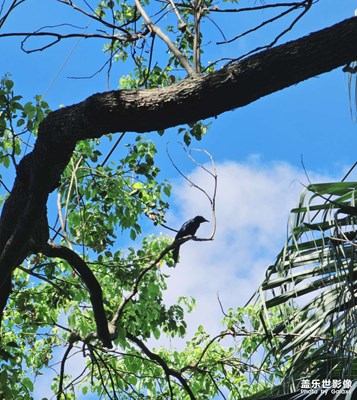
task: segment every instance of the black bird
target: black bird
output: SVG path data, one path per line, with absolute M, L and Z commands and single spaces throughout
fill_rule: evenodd
M 194 236 L 194 235 L 198 229 L 201 223 L 206 222 L 210 222 L 201 216 L 197 216 L 183 224 L 182 226 L 175 237 L 175 239 L 181 238 L 187 236 Z M 176 264 L 178 260 L 180 245 L 178 245 L 174 248 L 173 253 L 173 259 Z

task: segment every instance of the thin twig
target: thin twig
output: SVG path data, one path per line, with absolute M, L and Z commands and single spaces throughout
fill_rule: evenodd
M 206 7 L 202 10 L 206 11 L 220 13 L 237 13 L 241 12 L 260 11 L 266 9 L 273 8 L 290 7 L 294 6 L 296 7 L 303 6 L 306 0 L 299 2 L 284 3 L 266 4 L 262 4 L 261 6 L 247 7 L 238 8 L 230 9 L 221 9 L 217 6 L 210 7 Z M 319 0 L 314 1 L 318 3 Z
M 73 347 L 73 341 L 70 341 L 68 347 L 65 352 L 62 359 L 61 364 L 59 379 L 59 384 L 57 396 L 57 400 L 60 400 L 62 395 L 63 393 L 64 395 L 64 390 L 63 385 L 64 381 L 65 365 L 67 359 Z
M 3 17 L 0 20 L 0 30 L 1 28 L 12 11 L 18 6 L 22 3 L 26 1 L 24 0 L 14 0 Z M 3 3 L 1 11 L 2 13 L 4 3 Z
M 214 186 L 213 193 L 212 197 L 202 188 L 196 184 L 182 172 L 174 162 L 169 152 L 168 148 L 169 142 L 166 146 L 166 151 L 169 158 L 173 166 L 184 179 L 189 182 L 191 186 L 199 190 L 206 196 L 210 203 L 212 212 L 213 222 L 213 229 L 209 239 L 195 239 L 199 241 L 204 240 L 212 240 L 215 235 L 216 229 L 216 199 L 218 179 L 217 173 L 212 155 L 208 151 L 201 149 L 192 149 L 188 152 L 183 144 L 180 143 L 186 154 L 191 160 L 194 163 L 200 168 L 213 177 L 214 181 Z M 206 154 L 210 159 L 213 171 L 213 172 L 209 171 L 205 166 L 200 163 L 193 157 L 191 153 L 193 151 L 202 152 Z
M 187 241 L 192 239 L 192 236 L 187 236 L 175 240 L 173 243 L 166 247 L 154 261 L 148 266 L 140 271 L 133 284 L 130 293 L 123 299 L 113 317 L 109 325 L 111 326 L 111 330 L 116 331 L 117 324 L 120 319 L 125 307 L 137 293 L 139 285 L 144 277 L 148 272 L 156 267 L 166 254 L 177 246 L 177 244 L 182 244 Z
M 191 400 L 197 400 L 186 380 L 183 376 L 181 372 L 173 369 L 168 366 L 166 362 L 162 357 L 157 354 L 152 352 L 141 340 L 127 331 L 126 333 L 129 340 L 136 344 L 150 359 L 156 361 L 163 369 L 167 377 L 168 376 L 172 376 L 176 378 L 181 384 L 186 391 L 189 396 Z
M 307 6 L 306 4 L 304 10 L 295 18 L 291 24 L 272 41 L 268 45 L 259 46 L 256 48 L 245 53 L 239 57 L 229 61 L 227 65 L 232 64 L 230 63 L 236 62 L 245 58 L 248 56 L 258 52 L 259 51 L 266 50 L 271 48 L 287 33 L 288 33 L 310 8 L 313 4 L 313 0 L 304 0 L 308 2 Z M 235 40 L 240 37 L 258 29 L 263 26 L 267 22 L 272 22 L 277 19 L 277 18 L 273 18 L 273 19 L 266 21 L 262 24 L 256 27 L 251 30 L 244 33 L 233 39 Z M 286 12 L 279 15 L 278 17 L 280 18 L 288 13 Z M 225 44 L 225 42 L 216 43 L 219 44 Z M 287 10 L 290 12 L 295 10 Z
M 54 32 L 44 31 L 39 30 L 32 32 L 19 32 L 1 33 L 0 38 L 7 37 L 25 37 L 21 43 L 21 49 L 28 54 L 45 50 L 53 46 L 59 42 L 64 39 L 75 38 L 96 38 L 108 40 L 119 41 L 124 42 L 124 43 L 137 41 L 143 37 L 140 33 L 131 35 L 130 37 L 124 35 L 122 36 L 105 34 L 93 33 L 88 34 L 82 33 L 76 33 L 62 34 Z M 55 39 L 51 42 L 41 47 L 36 48 L 32 49 L 27 49 L 24 47 L 25 43 L 32 37 L 54 37 Z
M 125 134 L 125 132 L 123 132 L 119 137 L 108 153 L 104 160 L 102 161 L 101 166 L 102 167 L 104 166 L 113 153 L 116 148 L 119 144 L 123 138 Z
M 191 76 L 195 76 L 196 74 L 195 70 L 191 66 L 187 59 L 175 45 L 171 40 L 158 26 L 154 25 L 144 9 L 141 4 L 139 0 L 134 0 L 136 6 L 142 16 L 150 31 L 157 35 L 165 42 L 168 47 L 179 61 L 190 77 Z
M 92 12 L 92 14 L 91 14 L 75 5 L 72 1 L 68 0 L 57 0 L 61 3 L 68 5 L 74 9 L 75 10 L 96 21 L 100 23 L 113 30 L 118 30 L 122 32 L 127 36 L 131 36 L 131 33 L 127 30 L 122 27 L 124 26 L 117 26 L 116 24 L 108 22 L 99 17 L 95 14 L 95 10 L 88 5 Z
M 233 38 L 223 42 L 217 42 L 218 45 L 223 44 L 231 43 L 232 42 L 258 30 L 266 25 L 271 23 L 283 17 L 296 10 L 296 9 L 301 7 L 301 4 L 294 6 L 287 10 L 282 12 L 279 14 L 269 19 L 264 21 L 260 24 L 234 37 Z

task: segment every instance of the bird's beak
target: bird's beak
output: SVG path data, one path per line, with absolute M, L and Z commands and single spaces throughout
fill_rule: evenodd
M 204 219 L 204 222 L 209 222 L 209 220 Z

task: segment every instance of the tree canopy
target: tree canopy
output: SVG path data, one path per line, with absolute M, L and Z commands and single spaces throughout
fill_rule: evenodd
M 33 378 L 51 369 L 55 371 L 52 388 L 57 398 L 78 398 L 80 393 L 106 398 L 185 399 L 241 398 L 257 394 L 261 397 L 275 391 L 293 391 L 301 387 L 301 378 L 346 379 L 345 386 L 355 378 L 354 305 L 355 184 L 348 182 L 309 186 L 292 214 L 291 234 L 253 301 L 244 308 L 222 310 L 224 329 L 212 338 L 201 325 L 183 350 L 165 348 L 153 349 L 150 341 L 162 337 L 186 337 L 185 312 L 194 308 L 194 300 L 182 297 L 177 304 L 168 306 L 163 300 L 167 276 L 162 267 L 175 267 L 171 253 L 175 245 L 189 241 L 214 240 L 217 179 L 213 158 L 207 153 L 209 165 L 192 160 L 214 179 L 213 194 L 209 194 L 189 178 L 184 177 L 207 197 L 212 211 L 212 233 L 208 238 L 184 237 L 174 241 L 168 236 L 142 236 L 144 216 L 151 224 L 165 226 L 172 184 L 161 178 L 155 142 L 141 135 L 127 145 L 116 160 L 110 158 L 128 132 L 143 133 L 157 131 L 163 136 L 169 127 L 176 127 L 188 148 L 193 140 L 201 140 L 208 130 L 206 119 L 249 104 L 265 96 L 339 67 L 354 74 L 357 49 L 357 19 L 353 17 L 291 41 L 282 41 L 318 1 L 214 2 L 201 0 L 185 2 L 166 1 L 101 1 L 94 5 L 86 1 L 57 0 L 55 5 L 66 9 L 66 19 L 60 23 L 44 20 L 42 26 L 8 31 L 11 19 L 31 4 L 30 0 L 2 1 L 0 12 L 0 41 L 19 36 L 19 45 L 26 54 L 47 51 L 69 39 L 80 38 L 93 41 L 93 52 L 103 49 L 107 60 L 102 67 L 109 77 L 115 65 L 123 65 L 129 71 L 122 74 L 116 89 L 94 94 L 78 103 L 53 110 L 39 94 L 28 102 L 22 97 L 10 75 L 3 75 L 0 88 L 1 165 L 8 171 L 1 176 L 3 205 L 0 221 L 0 308 L 1 326 L 0 393 L 3 398 L 33 398 Z M 71 358 L 81 359 L 83 371 L 73 377 L 67 366 Z M 239 52 L 235 43 L 254 34 L 250 50 Z M 303 306 L 290 301 L 306 293 L 314 293 L 313 299 Z M 127 233 L 130 240 L 142 239 L 124 248 L 119 241 Z M 224 46 L 226 54 L 210 60 L 218 46 Z M 251 26 L 231 23 L 243 14 Z M 85 27 L 78 27 L 77 20 L 91 22 Z M 229 22 L 229 37 L 221 25 Z M 306 240 L 307 233 L 315 236 Z

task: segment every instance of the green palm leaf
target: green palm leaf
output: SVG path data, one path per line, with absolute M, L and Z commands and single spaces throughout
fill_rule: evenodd
M 357 196 L 357 182 L 335 182 L 307 186 L 300 196 L 297 207 L 292 210 L 289 222 L 289 236 L 275 263 L 268 268 L 266 276 L 253 301 L 262 305 L 262 325 L 265 332 L 264 346 L 267 350 L 267 356 L 276 355 L 285 366 L 286 374 L 281 386 L 288 390 L 297 390 L 302 379 L 330 379 L 334 378 L 353 379 L 357 378 L 357 244 L 356 236 L 357 228 L 357 209 L 355 205 Z M 272 318 L 270 310 L 276 306 L 281 314 L 280 322 Z

